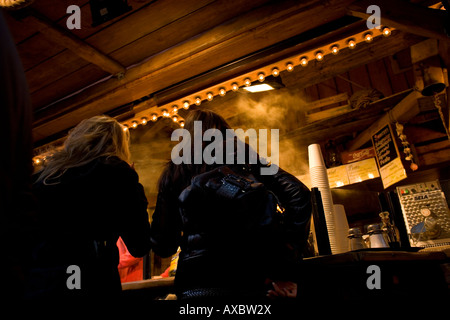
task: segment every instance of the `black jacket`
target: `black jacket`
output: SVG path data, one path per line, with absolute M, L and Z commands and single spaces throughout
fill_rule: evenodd
M 216 243 L 210 243 L 211 235 L 208 235 L 206 230 L 196 230 L 195 234 L 183 227 L 190 221 L 182 221 L 178 197 L 181 191 L 165 190 L 160 191 L 152 221 L 152 246 L 156 254 L 165 257 L 174 254 L 180 245 L 181 249 L 176 276 L 176 286 L 180 292 L 195 288 L 228 288 L 234 291 L 263 291 L 265 277 L 275 280 L 295 280 L 296 266 L 300 259 L 298 253 L 303 250 L 309 230 L 311 211 L 310 192 L 300 181 L 280 168 L 277 174 L 269 176 L 257 176 L 258 180 L 264 183 L 269 190 L 276 194 L 285 210 L 285 239 L 288 243 L 288 248 L 280 248 L 277 254 L 267 250 L 250 249 L 243 244 L 235 241 L 236 235 L 230 232 L 224 232 L 225 236 Z M 193 258 L 188 254 L 195 245 L 196 252 L 201 251 Z M 263 262 L 272 265 L 269 267 L 259 265 Z M 271 274 L 264 274 L 262 270 L 271 270 Z M 201 242 L 205 244 L 203 250 L 199 246 Z M 211 208 L 211 215 L 218 209 Z M 272 255 L 262 259 L 260 255 Z M 202 202 L 197 205 L 202 206 Z
M 139 182 L 137 173 L 125 162 L 116 157 L 102 157 L 80 167 L 68 169 L 58 180 L 57 184 L 34 183 L 33 190 L 39 205 L 38 223 L 41 234 L 35 250 L 35 263 L 37 268 L 63 268 L 72 264 L 81 266 L 81 294 L 100 291 L 120 291 L 120 280 L 117 267 L 120 260 L 116 243 L 120 235 L 133 256 L 140 257 L 148 253 L 151 247 L 150 236 L 150 228 L 147 211 L 147 200 L 142 186 Z

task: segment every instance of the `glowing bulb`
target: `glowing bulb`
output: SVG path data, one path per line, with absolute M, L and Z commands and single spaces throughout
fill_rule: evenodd
M 225 88 L 220 88 L 219 91 L 220 96 L 224 96 L 226 93 L 226 92 Z
M 176 114 L 178 111 L 178 106 L 177 105 L 173 105 L 172 108 L 172 113 Z
M 272 75 L 276 77 L 277 76 L 279 75 L 279 69 L 275 67 L 275 68 L 272 69 Z
M 332 53 L 335 55 L 338 54 L 339 50 L 339 46 L 337 45 L 333 45 L 332 47 L 331 45 L 331 49 L 330 47 Z
M 178 116 L 175 115 L 173 116 L 172 117 L 173 122 L 177 122 L 178 120 Z
M 264 73 L 259 73 L 258 75 L 258 79 L 261 83 L 262 82 L 265 80 L 265 76 Z
M 185 126 L 185 122 L 182 120 L 181 120 L 177 123 L 179 123 L 180 127 L 184 127 Z
M 161 110 L 163 117 L 170 117 L 170 114 L 167 109 L 162 109 L 164 110 Z
M 369 43 L 373 40 L 373 36 L 371 32 L 369 32 L 364 35 L 364 40 L 368 43 Z
M 195 103 L 196 105 L 200 105 L 202 100 L 201 99 L 200 97 L 196 97 L 195 99 Z
M 124 132 L 128 130 L 128 125 L 123 125 L 123 130 Z
M 34 161 L 34 162 L 36 165 L 40 163 L 41 162 L 39 158 L 36 158 Z
M 141 123 L 142 125 L 146 125 L 148 121 L 149 120 L 145 117 L 142 117 L 141 119 Z
M 235 82 L 231 85 L 233 91 L 237 91 L 239 89 L 239 85 Z
M 209 101 L 213 100 L 214 95 L 213 94 L 212 92 L 208 92 L 207 94 L 207 98 Z
M 322 52 L 323 51 L 317 51 L 315 55 L 316 59 L 316 60 L 321 61 L 323 60 L 324 56 Z
M 138 124 L 138 122 L 136 121 L 132 121 L 132 126 L 133 128 L 137 128 Z
M 152 113 L 154 114 L 151 114 L 151 119 L 150 117 L 151 121 L 155 122 L 156 120 L 157 122 L 158 117 L 156 113 Z
M 183 102 L 183 108 L 185 109 L 189 109 L 190 104 L 189 101 L 188 102 L 187 100 Z
M 353 39 L 349 39 L 348 41 L 348 45 L 350 49 L 354 49 L 356 46 L 356 41 Z
M 286 66 L 287 71 L 291 72 L 292 70 L 293 72 L 294 67 L 295 66 L 291 63 L 287 63 Z
M 245 86 L 250 86 L 251 84 L 251 79 L 250 78 L 246 78 L 244 81 Z
M 390 28 L 386 27 L 385 26 L 382 30 L 383 35 L 386 37 L 388 37 L 391 33 L 391 32 Z
M 374 178 L 374 174 L 370 173 L 369 172 L 368 176 L 371 180 L 372 179 Z
M 307 57 L 302 57 L 300 60 L 300 62 L 301 66 L 306 67 L 308 65 L 308 61 Z

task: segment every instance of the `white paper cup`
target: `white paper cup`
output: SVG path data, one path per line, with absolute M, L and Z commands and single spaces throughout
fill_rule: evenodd
M 336 245 L 337 253 L 341 253 L 349 251 L 349 242 L 347 238 L 348 231 L 349 227 L 345 211 L 344 206 L 339 204 L 334 204 L 334 223 L 335 227 L 334 230 L 334 234 Z
M 308 146 L 309 165 L 311 169 L 311 167 L 320 166 L 325 166 L 325 165 L 322 154 L 321 149 L 319 144 L 312 144 Z

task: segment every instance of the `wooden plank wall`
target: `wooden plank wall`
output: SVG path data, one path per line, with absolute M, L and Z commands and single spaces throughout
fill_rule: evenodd
M 350 97 L 362 87 L 376 89 L 384 94 L 385 97 L 408 89 L 414 87 L 414 79 L 412 67 L 407 67 L 399 70 L 398 65 L 406 65 L 408 57 L 403 51 L 391 57 L 387 57 L 377 61 L 352 69 L 345 73 L 337 77 L 332 78 L 320 83 L 308 87 L 303 90 L 306 100 L 310 102 L 347 92 Z M 402 63 L 398 63 L 399 59 Z M 344 78 L 352 82 L 344 80 Z

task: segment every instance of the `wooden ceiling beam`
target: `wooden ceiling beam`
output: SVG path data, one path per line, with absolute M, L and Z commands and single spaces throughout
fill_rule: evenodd
M 27 17 L 23 18 L 22 23 L 28 28 L 38 31 L 53 42 L 61 46 L 70 50 L 75 54 L 87 61 L 97 66 L 103 70 L 113 75 L 117 75 L 124 74 L 126 70 L 124 66 L 80 39 L 67 30 L 54 23 L 40 13 L 35 10 L 30 9 Z
M 405 0 L 357 0 L 348 7 L 348 14 L 365 19 L 369 18 L 371 14 L 366 13 L 367 9 L 370 5 L 379 5 L 381 13 L 381 24 L 385 25 L 414 34 L 425 37 L 434 38 L 450 42 L 450 38 L 445 34 L 445 22 L 449 17 L 446 11 L 435 9 L 431 9 L 426 7 L 411 3 Z
M 396 30 L 392 32 L 392 35 L 387 38 L 382 37 L 374 39 L 373 43 L 357 45 L 353 50 L 347 48 L 340 51 L 338 55 L 327 55 L 324 60 L 319 62 L 315 61 L 310 63 L 306 68 L 296 69 L 292 72 L 283 75 L 283 83 L 287 86 L 296 86 L 296 88 L 304 88 L 316 84 L 352 69 L 358 67 L 394 54 L 415 44 L 423 40 L 423 38 Z
M 323 1 L 313 0 L 302 2 L 291 0 L 273 2 L 220 25 L 202 34 L 151 57 L 142 64 L 129 70 L 122 80 L 111 79 L 90 88 L 77 95 L 63 101 L 53 106 L 53 113 L 50 117 L 37 120 L 33 132 L 36 141 L 69 128 L 85 118 L 96 114 L 108 112 L 116 107 L 190 78 L 283 40 L 344 16 L 351 0 L 330 0 L 324 5 Z

